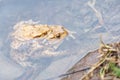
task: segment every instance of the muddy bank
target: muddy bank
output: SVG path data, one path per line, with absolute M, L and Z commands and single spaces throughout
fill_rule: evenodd
M 61 79 L 62 80 L 101 80 L 100 71 L 100 67 L 96 68 L 92 73 L 93 74 L 89 74 L 92 75 L 92 76 L 86 79 L 84 78 L 85 79 L 80 79 L 87 74 L 90 69 L 85 70 L 81 71 L 82 69 L 91 68 L 92 68 L 94 64 L 98 63 L 101 59 L 100 57 L 101 55 L 101 50 L 103 53 L 102 48 L 104 51 L 103 47 L 101 48 L 100 46 L 100 48 L 92 52 L 90 52 L 83 58 L 79 61 L 67 72 L 69 75 L 66 76 Z M 120 55 L 120 42 L 117 43 L 107 44 L 105 44 L 111 47 L 113 49 L 117 51 L 113 53 L 118 54 L 119 57 Z M 115 76 L 110 76 L 107 78 L 112 78 L 108 80 L 120 80 L 120 78 L 116 78 Z M 118 58 L 118 62 L 119 60 L 118 64 L 120 64 L 120 58 Z M 102 63 L 100 66 L 103 65 Z M 120 71 L 120 66 L 119 69 Z M 71 74 L 69 74 L 70 72 Z

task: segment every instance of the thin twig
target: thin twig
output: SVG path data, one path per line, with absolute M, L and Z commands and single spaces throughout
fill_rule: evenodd
M 90 69 L 90 67 L 89 67 L 75 71 L 63 74 L 59 75 L 60 76 L 52 77 L 44 80 L 52 80 L 63 77 L 74 74 L 80 72 L 85 71 Z

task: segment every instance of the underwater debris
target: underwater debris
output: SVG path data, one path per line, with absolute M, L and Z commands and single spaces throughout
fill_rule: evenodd
M 100 11 L 99 11 L 95 8 L 96 0 L 90 0 L 92 1 L 88 1 L 87 3 L 90 8 L 94 11 L 96 16 L 98 19 L 100 25 L 103 25 L 104 24 L 102 15 Z

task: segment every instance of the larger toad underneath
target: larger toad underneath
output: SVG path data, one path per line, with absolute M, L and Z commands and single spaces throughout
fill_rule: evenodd
M 69 31 L 62 26 L 56 25 L 44 25 L 38 24 L 34 22 L 24 21 L 23 23 L 23 21 L 18 23 L 14 26 L 14 30 L 11 34 L 12 38 L 11 47 L 11 52 L 10 54 L 13 59 L 22 66 L 33 66 L 33 63 L 28 59 L 39 59 L 46 56 L 52 56 L 60 54 L 63 54 L 64 52 L 65 51 L 59 52 L 59 51 L 57 52 L 55 51 L 59 46 L 64 39 L 65 38 L 69 35 L 68 34 Z
M 65 54 L 68 52 L 64 51 L 56 51 L 56 50 L 64 39 L 65 38 L 68 36 L 69 31 L 62 26 L 56 25 L 45 25 L 39 24 L 35 22 L 25 21 L 23 21 L 18 23 L 14 26 L 14 30 L 11 34 L 11 50 L 10 55 L 13 60 L 20 65 L 25 68 L 26 68 L 26 70 L 24 74 L 19 77 L 21 77 L 20 80 L 34 80 L 36 76 L 37 75 L 42 71 L 48 67 L 53 60 L 53 58 L 60 55 L 61 56 L 67 56 L 70 54 Z M 28 76 L 32 76 L 28 79 L 27 78 Z

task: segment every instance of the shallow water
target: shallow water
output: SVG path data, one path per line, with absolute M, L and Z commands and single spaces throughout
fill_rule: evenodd
M 10 45 L 11 41 L 10 34 L 13 30 L 13 27 L 17 22 L 22 21 L 27 21 L 32 19 L 34 21 L 39 21 L 39 24 L 44 24 L 53 25 L 51 24 L 58 25 L 62 25 L 66 28 L 71 31 L 76 32 L 75 34 L 72 34 L 76 37 L 73 40 L 70 36 L 67 41 L 66 38 L 61 45 L 60 45 L 58 50 L 69 50 L 69 56 L 63 58 L 58 56 L 53 60 L 51 62 L 46 60 L 46 69 L 40 72 L 38 71 L 39 75 L 37 75 L 35 79 L 38 80 L 45 80 L 50 78 L 51 80 L 51 77 L 55 77 L 66 72 L 69 68 L 79 60 L 88 52 L 94 50 L 99 47 L 100 42 L 99 41 L 100 36 L 102 33 L 103 41 L 107 43 L 118 41 L 120 41 L 120 20 L 120 1 L 118 0 L 96 0 L 95 4 L 96 5 L 89 7 L 93 4 L 88 4 L 89 1 L 93 1 L 94 2 L 95 0 L 33 0 L 35 1 L 29 0 L 0 0 L 0 33 L 1 31 L 0 38 L 0 80 L 18 80 L 22 78 L 18 76 L 21 76 L 26 70 L 26 68 L 22 67 L 13 60 L 10 56 Z M 28 80 L 30 76 L 29 76 L 25 78 L 27 79 L 28 77 Z M 58 80 L 58 78 L 55 78 L 55 80 Z

